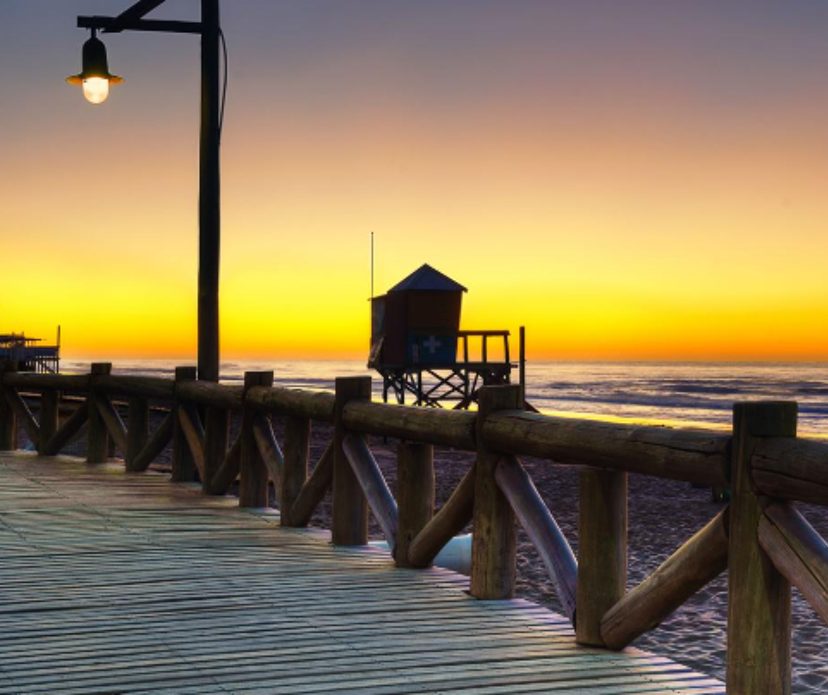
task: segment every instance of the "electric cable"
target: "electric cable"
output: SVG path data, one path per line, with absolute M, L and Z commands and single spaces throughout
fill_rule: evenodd
M 223 83 L 219 116 L 218 130 L 219 140 L 221 140 L 224 118 L 226 100 L 228 83 L 228 71 L 229 61 L 226 40 L 223 31 L 219 27 L 219 36 L 221 44 L 223 57 Z

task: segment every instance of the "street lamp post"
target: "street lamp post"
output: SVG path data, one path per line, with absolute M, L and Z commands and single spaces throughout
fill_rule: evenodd
M 142 31 L 201 35 L 201 105 L 200 150 L 198 315 L 198 379 L 218 382 L 219 374 L 219 304 L 220 228 L 220 137 L 221 133 L 220 76 L 220 37 L 219 0 L 201 0 L 201 22 L 144 19 L 147 14 L 162 4 L 166 0 L 140 0 L 116 17 L 78 16 L 77 27 L 92 30 L 92 37 L 84 45 L 82 73 L 66 78 L 70 83 L 83 85 L 85 94 L 92 103 L 100 103 L 105 100 L 110 85 L 123 80 L 109 73 L 105 48 L 95 33 L 119 33 L 125 31 Z

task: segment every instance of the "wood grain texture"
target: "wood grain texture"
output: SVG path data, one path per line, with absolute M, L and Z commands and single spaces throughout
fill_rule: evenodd
M 386 555 L 369 548 L 335 548 L 320 531 L 281 528 L 276 515 L 239 509 L 226 499 L 207 496 L 191 484 L 169 484 L 168 477 L 156 474 L 127 475 L 114 463 L 91 468 L 77 460 L 0 455 L 0 594 L 0 693 L 145 693 L 179 695 L 338 693 L 381 695 L 448 692 L 468 695 L 525 692 L 596 694 L 705 695 L 725 693 L 722 684 L 664 658 L 633 649 L 618 653 L 579 648 L 563 617 L 523 600 L 480 602 L 465 594 L 467 579 L 438 568 L 415 572 L 395 568 Z
M 246 392 L 246 402 L 254 409 L 280 415 L 290 415 L 317 421 L 334 422 L 334 394 L 327 392 L 319 392 L 279 387 L 253 387 Z
M 96 378 L 94 386 L 95 390 L 119 397 L 137 397 L 162 400 L 172 400 L 175 389 L 175 379 L 160 377 L 129 375 L 113 375 L 109 374 Z
M 180 426 L 194 464 L 199 475 L 200 480 L 204 480 L 205 473 L 204 430 L 197 409 L 191 403 L 179 403 L 176 409 Z
M 74 436 L 78 434 L 87 422 L 88 416 L 88 407 L 86 403 L 81 403 L 76 408 L 72 414 L 62 423 L 58 430 L 49 440 L 44 446 L 42 454 L 46 456 L 52 456 L 56 455 L 71 441 Z
M 268 488 L 269 472 L 257 446 L 254 430 L 254 425 L 259 415 L 247 405 L 243 410 L 241 430 L 239 437 L 240 441 L 239 504 L 242 507 L 263 508 L 268 506 L 269 502 Z M 270 387 L 273 382 L 273 371 L 261 371 L 263 372 L 245 372 L 244 383 L 245 394 L 250 388 L 257 386 Z
M 110 438 L 124 456 L 127 450 L 127 434 L 126 427 L 120 415 L 114 406 L 109 396 L 105 394 L 96 394 L 95 399 L 95 404 L 104 423 Z
M 600 624 L 601 636 L 604 644 L 611 649 L 623 649 L 641 635 L 656 627 L 698 591 L 726 570 L 728 561 L 728 533 L 729 519 L 727 509 L 723 511 L 679 548 L 646 579 L 607 611 Z
M 579 643 L 588 645 L 603 646 L 604 640 L 601 634 L 601 623 L 605 613 L 624 597 L 627 583 L 628 489 L 628 473 L 620 471 L 612 471 L 586 467 L 580 471 L 579 488 L 579 541 L 577 579 L 576 636 Z
M 791 590 L 789 582 L 774 566 L 759 544 L 758 529 L 763 513 L 763 500 L 756 495 L 752 487 L 750 465 L 758 443 L 764 437 L 796 437 L 797 403 L 773 402 L 747 402 L 734 405 L 732 498 L 730 509 L 727 656 L 727 686 L 729 695 L 788 695 L 791 691 Z
M 18 443 L 18 435 L 17 437 L 18 426 L 16 414 L 7 401 L 5 394 L 8 387 L 0 386 L 0 451 L 13 451 L 17 449 Z M 0 377 L 4 377 L 8 372 L 3 370 L 9 368 L 0 360 Z
M 38 451 L 41 454 L 45 453 L 46 444 L 56 433 L 59 427 L 59 415 L 60 393 L 53 390 L 43 391 L 40 398 L 39 419 L 39 424 Z
M 475 428 L 476 415 L 470 412 L 433 409 L 362 401 L 350 403 L 345 409 L 343 417 L 346 427 L 351 431 L 397 438 L 469 451 L 476 451 Z
M 828 506 L 828 443 L 788 437 L 769 437 L 757 442 L 751 462 L 751 472 L 753 483 L 761 493 L 773 497 Z
M 828 622 L 828 544 L 791 504 L 783 503 L 775 503 L 767 508 L 759 523 L 759 542 L 779 572 L 783 574 L 789 582 L 799 590 L 812 607 L 827 624 Z
M 332 440 L 327 446 L 312 472 L 300 491 L 289 513 L 290 525 L 294 527 L 303 527 L 307 526 L 316 508 L 331 488 L 333 479 L 334 457 L 334 444 Z
M 218 494 L 213 490 L 212 482 L 221 468 L 227 455 L 230 432 L 230 414 L 227 410 L 211 406 L 205 406 L 204 441 L 204 469 L 202 477 L 203 490 L 208 494 Z M 224 490 L 219 494 L 224 494 Z
M 209 406 L 223 410 L 242 411 L 243 387 L 223 385 L 207 381 L 195 381 L 184 382 L 176 385 L 176 396 L 180 401 L 205 406 Z
M 99 398 L 105 398 L 104 394 L 98 397 L 94 389 L 94 383 L 97 378 L 109 375 L 112 367 L 111 363 L 95 363 L 91 365 L 90 380 L 91 387 L 87 399 L 88 416 L 87 445 L 87 463 L 101 463 L 108 460 L 109 452 L 109 434 L 104 420 L 97 403 Z
M 39 426 L 34 416 L 26 403 L 15 388 L 8 387 L 3 389 L 6 403 L 13 412 L 17 422 L 21 425 L 30 441 L 36 444 L 39 442 L 40 434 Z
M 569 544 L 520 461 L 513 455 L 502 455 L 495 470 L 495 478 L 500 489 L 504 494 L 521 525 L 532 542 L 545 566 L 566 614 L 574 624 L 575 619 L 578 566 L 575 556 Z
M 488 419 L 480 435 L 488 446 L 500 451 L 554 460 L 559 463 L 589 465 L 720 487 L 727 487 L 730 437 L 719 433 L 610 423 L 554 417 L 515 409 L 499 413 Z
M 196 478 L 196 465 L 178 414 L 179 404 L 175 399 L 173 404 L 172 459 L 171 463 L 172 471 L 172 480 L 178 482 L 193 482 Z M 185 382 L 194 381 L 197 376 L 197 368 L 188 366 L 175 367 L 175 383 L 176 389 Z
M 253 418 L 252 430 L 258 452 L 277 491 L 281 489 L 283 478 L 284 458 L 283 453 L 276 439 L 269 417 L 265 415 L 257 414 Z
M 76 393 L 84 393 L 88 391 L 91 376 L 87 374 L 74 375 L 66 374 L 47 374 L 11 371 L 2 375 L 3 384 L 27 391 L 35 391 L 52 390 Z
M 173 439 L 175 414 L 171 412 L 164 419 L 157 429 L 152 435 L 130 466 L 130 471 L 137 472 L 145 471 L 150 465 L 162 452 Z
M 413 541 L 433 517 L 435 502 L 435 477 L 433 447 L 429 444 L 402 442 L 397 446 L 397 488 L 398 522 L 397 545 L 394 557 L 397 567 L 408 567 L 412 566 L 409 560 L 409 549 Z
M 473 520 L 476 473 L 476 463 L 466 473 L 447 501 L 411 542 L 408 555 L 408 562 L 411 567 L 420 568 L 428 567 L 443 548 L 452 538 L 460 533 Z
M 513 597 L 515 584 L 517 538 L 514 511 L 495 478 L 495 473 L 501 454 L 490 448 L 481 435 L 487 419 L 499 410 L 519 408 L 520 404 L 520 388 L 516 386 L 485 387 L 480 391 L 477 421 L 477 453 L 474 501 L 471 584 L 470 593 L 478 599 L 505 599 Z
M 348 433 L 344 423 L 343 414 L 346 404 L 351 401 L 358 400 L 368 401 L 371 396 L 371 377 L 366 377 L 336 378 L 335 387 L 335 404 L 334 467 L 332 487 L 332 540 L 334 544 L 343 546 L 366 545 L 368 538 L 367 505 L 363 491 L 343 449 L 343 443 Z
M 126 471 L 136 471 L 135 462 L 149 439 L 149 429 L 150 417 L 149 402 L 145 397 L 131 396 L 128 402 L 127 431 L 127 447 L 125 455 Z
M 288 527 L 296 526 L 292 516 L 294 506 L 308 478 L 311 435 L 311 423 L 310 419 L 287 416 L 284 421 L 284 457 L 282 470 L 281 485 L 279 491 L 279 505 L 282 525 Z
M 380 525 L 393 557 L 396 551 L 398 524 L 398 510 L 396 502 L 372 453 L 361 435 L 350 433 L 345 436 L 342 446 L 346 457 L 359 483 L 370 509 Z
M 222 495 L 226 494 L 238 478 L 241 467 L 241 437 L 239 436 L 228 451 L 222 464 L 212 479 L 210 486 L 210 494 L 215 495 Z

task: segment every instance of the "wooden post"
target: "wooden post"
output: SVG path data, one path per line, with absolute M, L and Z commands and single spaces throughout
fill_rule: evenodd
M 196 478 L 196 466 L 182 427 L 178 413 L 179 405 L 175 394 L 172 407 L 173 428 L 172 474 L 170 479 L 174 482 L 193 482 Z M 195 380 L 197 375 L 197 369 L 193 367 L 175 367 L 175 379 L 176 385 L 180 382 Z
M 349 400 L 371 400 L 371 377 L 350 377 L 335 379 L 335 427 L 332 526 L 332 542 L 336 545 L 349 546 L 366 544 L 368 535 L 367 528 L 367 504 L 361 487 L 342 448 L 343 441 L 347 433 L 342 420 L 343 409 Z
M 219 0 L 201 0 L 201 90 L 199 224 L 198 317 L 198 379 L 217 382 L 219 379 L 219 286 L 220 252 L 220 54 L 219 46 L 220 36 Z
M 435 501 L 435 478 L 432 445 L 418 443 L 402 442 L 398 445 L 397 454 L 398 467 L 397 473 L 398 530 L 395 562 L 398 567 L 411 567 L 408 557 L 410 544 L 433 517 Z
M 226 410 L 210 406 L 205 411 L 204 440 L 203 446 L 204 454 L 204 478 L 202 482 L 204 491 L 208 494 L 214 494 L 211 483 L 215 475 L 224 463 L 228 449 L 230 426 L 230 413 Z
M 46 444 L 57 431 L 59 424 L 59 412 L 60 392 L 53 390 L 46 390 L 41 393 L 39 418 L 40 434 L 38 442 L 38 451 L 39 455 L 44 455 Z
M 578 574 L 577 579 L 576 639 L 579 644 L 602 646 L 601 621 L 606 612 L 624 596 L 627 577 L 628 485 L 628 473 L 591 468 L 583 468 L 580 473 Z
M 125 454 L 126 471 L 135 471 L 135 462 L 138 456 L 145 446 L 149 439 L 149 402 L 146 398 L 133 397 L 128 400 L 127 443 L 127 450 Z
M 18 430 L 16 414 L 6 400 L 2 381 L 5 373 L 15 371 L 15 365 L 9 361 L 3 360 L 0 363 L 0 451 L 12 451 L 16 450 L 18 441 L 17 430 Z
M 268 483 L 269 477 L 267 468 L 258 450 L 253 431 L 253 423 L 258 414 L 246 405 L 243 408 L 240 451 L 241 461 L 240 468 L 239 507 L 261 508 L 267 507 L 269 502 L 268 489 Z M 273 371 L 263 371 L 261 372 L 245 372 L 244 379 L 244 392 L 255 386 L 263 386 L 270 387 L 273 383 Z
M 284 449 L 284 461 L 280 495 L 280 525 L 289 527 L 298 526 L 291 517 L 291 511 L 308 477 L 308 468 L 310 448 L 311 426 L 311 420 L 289 416 L 285 420 Z
M 87 399 L 88 417 L 87 446 L 87 463 L 102 463 L 107 461 L 109 452 L 109 435 L 108 430 L 97 405 L 98 399 L 95 390 L 95 379 L 99 376 L 110 375 L 112 363 L 93 363 L 91 367 L 91 374 L 89 390 Z
M 476 477 L 476 465 L 473 465 L 466 473 L 448 500 L 409 545 L 408 560 L 410 566 L 420 568 L 428 567 L 447 543 L 459 533 L 472 521 L 474 506 L 474 489 Z
M 796 437 L 797 404 L 793 402 L 753 402 L 734 405 L 732 469 L 732 495 L 730 521 L 727 651 L 727 691 L 729 695 L 788 695 L 791 691 L 791 588 L 789 582 L 776 568 L 760 546 L 757 529 L 767 500 L 755 495 L 751 485 L 751 459 L 761 437 Z
M 525 344 L 526 336 L 525 331 L 525 327 L 521 326 L 519 330 L 519 383 L 521 387 L 521 397 L 524 403 L 526 402 L 526 367 Z
M 515 584 L 517 538 L 514 512 L 496 482 L 495 471 L 499 458 L 497 453 L 488 449 L 483 441 L 482 432 L 484 421 L 491 413 L 503 409 L 522 409 L 520 386 L 491 386 L 480 389 L 477 423 L 477 452 L 473 528 L 471 586 L 470 595 L 480 599 L 504 599 L 513 597 Z

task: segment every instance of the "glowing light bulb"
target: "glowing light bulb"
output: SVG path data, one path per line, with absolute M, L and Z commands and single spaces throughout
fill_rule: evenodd
M 82 86 L 85 98 L 92 104 L 99 104 L 103 102 L 107 99 L 109 92 L 109 80 L 101 77 L 91 77 L 83 80 Z

